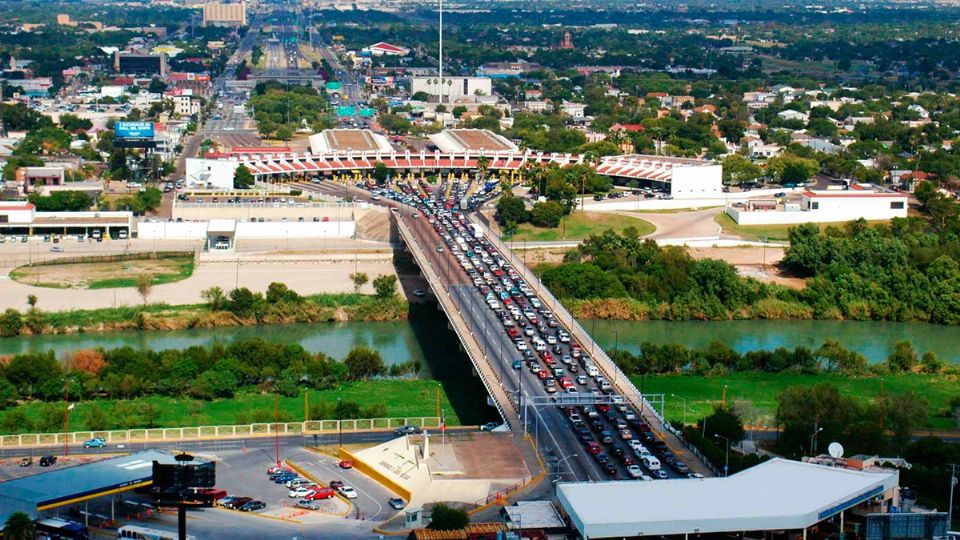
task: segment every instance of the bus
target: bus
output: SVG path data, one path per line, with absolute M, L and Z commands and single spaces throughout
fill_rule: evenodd
M 166 531 L 133 525 L 129 525 L 119 528 L 116 537 L 120 540 L 178 540 L 179 537 L 177 532 Z M 193 535 L 186 535 L 187 540 L 198 540 Z
M 36 521 L 37 538 L 45 540 L 89 540 L 89 532 L 87 527 L 80 523 L 56 518 L 47 518 Z

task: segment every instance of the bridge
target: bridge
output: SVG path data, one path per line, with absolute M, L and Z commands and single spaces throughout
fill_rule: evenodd
M 620 395 L 636 411 L 640 411 L 643 418 L 660 440 L 693 471 L 705 475 L 717 474 L 672 432 L 651 402 L 659 402 L 662 411 L 663 395 L 642 397 L 634 385 L 568 311 L 510 249 L 475 216 L 470 217 L 473 224 L 480 227 L 499 253 L 535 291 L 538 298 L 554 315 L 559 324 L 593 361 L 612 386 L 613 395 L 568 394 L 562 393 L 552 397 L 546 392 L 542 382 L 526 368 L 514 370 L 511 365 L 519 356 L 515 345 L 506 333 L 503 323 L 487 305 L 484 299 L 448 249 L 437 250 L 445 242 L 423 216 L 415 217 L 416 208 L 395 204 L 392 214 L 403 243 L 413 256 L 472 364 L 506 426 L 515 434 L 532 436 L 541 454 L 554 456 L 556 469 L 549 471 L 566 480 L 596 481 L 610 478 L 587 451 L 558 405 L 571 404 L 616 404 Z

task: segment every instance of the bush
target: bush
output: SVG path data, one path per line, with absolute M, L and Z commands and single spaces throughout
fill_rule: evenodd
M 438 503 L 433 506 L 431 516 L 431 521 L 427 528 L 435 530 L 462 530 L 468 525 L 470 520 L 469 515 L 466 511 L 454 509 L 442 503 Z
M 552 201 L 547 201 L 534 204 L 531 214 L 531 223 L 536 226 L 546 228 L 555 228 L 559 225 L 564 214 L 564 209 L 559 203 Z
M 397 287 L 397 275 L 381 275 L 373 280 L 373 286 L 376 292 L 376 296 L 381 299 L 388 299 L 396 295 Z
M 8 308 L 0 318 L 0 337 L 13 337 L 19 335 L 23 326 L 23 323 L 21 315 L 16 309 Z
M 348 371 L 348 377 L 353 380 L 361 380 L 385 374 L 387 370 L 386 366 L 379 352 L 363 345 L 352 349 L 344 360 L 344 363 Z

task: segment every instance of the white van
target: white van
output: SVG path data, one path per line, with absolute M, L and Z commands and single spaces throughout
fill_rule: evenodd
M 661 468 L 661 464 L 657 457 L 652 456 L 647 456 L 643 458 L 643 463 L 646 468 L 651 471 L 656 471 Z
M 586 364 L 585 369 L 588 375 L 592 377 L 595 377 L 599 375 L 599 371 L 596 365 L 592 364 Z

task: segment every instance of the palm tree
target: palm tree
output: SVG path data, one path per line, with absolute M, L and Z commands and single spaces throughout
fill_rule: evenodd
M 34 523 L 28 515 L 22 512 L 15 512 L 9 516 L 3 528 L 3 537 L 7 540 L 34 540 L 36 537 L 36 527 Z
M 480 178 L 480 182 L 484 180 L 488 167 L 490 163 L 490 158 L 486 156 L 480 155 L 477 160 L 477 167 Z

